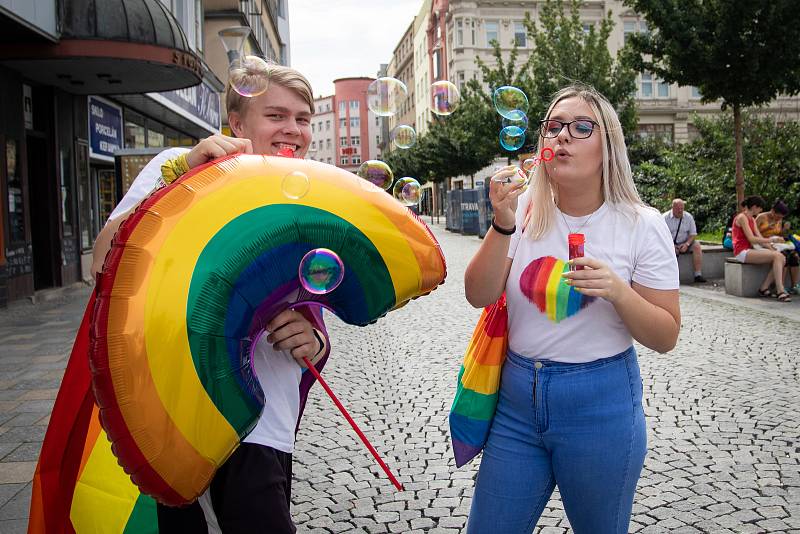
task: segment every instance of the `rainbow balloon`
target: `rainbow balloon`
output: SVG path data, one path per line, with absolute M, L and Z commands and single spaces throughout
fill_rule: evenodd
M 269 156 L 237 155 L 199 168 L 147 199 L 119 229 L 99 280 L 91 334 L 90 360 L 100 417 L 119 462 L 141 491 L 170 506 L 191 502 L 205 490 L 218 468 L 256 424 L 265 398 L 251 365 L 250 344 L 277 307 L 300 298 L 328 308 L 348 324 L 365 325 L 440 285 L 446 274 L 444 257 L 429 229 L 407 209 L 382 190 L 344 170 L 317 162 Z M 334 291 L 321 295 L 303 294 L 298 280 L 298 265 L 306 253 L 315 248 L 328 248 L 340 256 L 346 270 L 343 280 Z M 307 183 L 296 178 L 304 173 Z
M 565 280 L 561 275 L 569 270 L 569 266 L 565 261 L 548 256 L 536 259 L 527 266 L 520 277 L 520 288 L 522 292 L 542 313 L 546 314 L 549 320 L 557 323 L 577 313 L 593 301 L 594 297 L 585 296 L 575 290 L 575 288 L 566 284 Z

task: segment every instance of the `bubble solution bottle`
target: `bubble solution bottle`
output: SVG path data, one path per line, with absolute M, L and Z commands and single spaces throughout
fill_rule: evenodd
M 585 234 L 571 233 L 568 236 L 568 242 L 569 258 L 570 260 L 584 256 Z M 582 270 L 583 266 L 570 265 L 570 270 Z

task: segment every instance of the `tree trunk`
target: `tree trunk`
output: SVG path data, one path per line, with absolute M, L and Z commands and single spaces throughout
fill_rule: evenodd
M 733 107 L 734 118 L 735 148 L 735 184 L 738 207 L 744 199 L 744 194 L 745 190 L 744 185 L 743 158 L 743 146 L 741 122 L 741 108 L 739 103 L 735 103 Z

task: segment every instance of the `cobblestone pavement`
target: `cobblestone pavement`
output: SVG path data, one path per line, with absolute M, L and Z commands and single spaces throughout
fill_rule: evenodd
M 648 422 L 649 452 L 637 494 L 631 531 L 646 533 L 800 532 L 800 323 L 784 313 L 771 313 L 767 305 L 755 310 L 740 299 L 705 298 L 703 289 L 682 291 L 683 328 L 677 349 L 665 356 L 639 347 Z M 367 328 L 350 327 L 329 316 L 328 323 L 335 352 L 324 373 L 330 385 L 407 489 L 397 493 L 320 387 L 313 388 L 298 438 L 293 489 L 293 513 L 301 533 L 400 532 L 456 533 L 462 531 L 467 518 L 477 464 L 455 470 L 449 443 L 447 417 L 460 361 L 479 311 L 470 308 L 463 298 L 463 271 L 480 240 L 446 232 L 439 225 L 433 228 L 445 251 L 449 270 L 447 282 L 429 296 L 413 302 Z M 68 291 L 61 301 L 0 311 L 0 533 L 24 531 L 30 496 L 30 481 L 49 414 L 88 290 Z M 571 532 L 556 492 L 535 531 L 543 534 Z

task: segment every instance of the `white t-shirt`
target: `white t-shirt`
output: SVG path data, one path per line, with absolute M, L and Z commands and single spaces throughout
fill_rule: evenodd
M 693 216 L 688 212 L 684 211 L 681 218 L 675 218 L 671 209 L 664 213 L 663 216 L 671 235 L 671 239 L 674 243 L 679 245 L 685 243 L 690 237 L 698 234 Z
M 661 214 L 654 209 L 641 207 L 629 216 L 605 202 L 595 213 L 581 217 L 570 217 L 556 209 L 554 224 L 545 236 L 536 241 L 522 235 L 522 223 L 530 194 L 529 190 L 520 199 L 516 222 L 517 230 L 511 239 L 508 256 L 514 260 L 505 286 L 509 318 L 509 349 L 526 357 L 570 363 L 588 362 L 618 354 L 632 345 L 632 337 L 611 303 L 601 298 L 587 298 L 565 284 L 560 274 L 566 268 L 562 262 L 568 260 L 567 236 L 571 231 L 585 234 L 584 256 L 597 259 L 609 265 L 623 280 L 659 290 L 671 290 L 679 288 L 678 267 L 671 239 Z
M 253 350 L 253 361 L 256 374 L 265 396 L 265 406 L 255 427 L 243 441 L 269 446 L 287 453 L 293 453 L 295 438 L 295 430 L 299 413 L 300 402 L 299 387 L 302 369 L 287 352 L 274 350 L 264 334 L 257 338 Z M 160 166 L 166 161 L 189 150 L 182 148 L 172 148 L 161 152 L 142 169 L 121 201 L 112 213 L 109 220 L 120 216 L 140 202 L 152 192 L 161 176 Z

